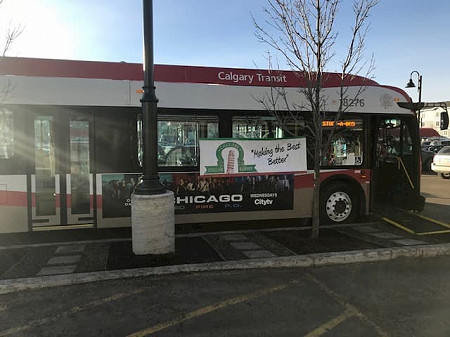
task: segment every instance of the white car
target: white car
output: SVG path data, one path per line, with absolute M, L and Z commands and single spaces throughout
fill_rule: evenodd
M 434 157 L 433 162 L 431 166 L 432 171 L 433 171 L 441 175 L 441 177 L 445 179 L 449 179 L 450 177 L 450 146 L 444 146 Z

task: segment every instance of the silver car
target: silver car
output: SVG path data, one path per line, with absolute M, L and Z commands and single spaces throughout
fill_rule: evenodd
M 450 146 L 444 146 L 434 157 L 433 162 L 431 166 L 431 169 L 435 172 L 441 175 L 441 177 L 445 179 L 449 179 L 450 177 Z

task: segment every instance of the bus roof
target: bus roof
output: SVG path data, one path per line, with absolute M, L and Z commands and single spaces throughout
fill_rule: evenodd
M 98 105 L 139 106 L 143 78 L 143 65 L 136 63 L 84 61 L 9 57 L 0 57 L 0 87 L 13 86 L 15 91 L 5 103 L 12 104 Z M 306 80 L 293 71 L 273 71 L 252 69 L 170 65 L 154 65 L 154 77 L 160 102 L 157 106 L 171 108 L 180 108 L 262 110 L 261 105 L 256 102 L 255 97 L 260 97 L 272 87 L 284 87 L 291 92 L 290 97 L 296 100 L 296 104 L 302 104 L 302 99 L 295 96 L 294 92 L 298 92 L 298 88 L 306 87 Z M 396 106 L 396 102 L 411 100 L 402 89 L 381 85 L 371 79 L 358 76 L 348 76 L 343 85 L 350 88 L 348 98 L 361 87 L 367 88 L 365 95 L 364 106 L 355 106 L 359 112 L 384 112 L 411 113 Z M 322 87 L 326 95 L 330 96 L 333 106 L 330 110 L 337 108 L 337 90 L 341 85 L 341 78 L 339 73 L 325 73 Z M 12 77 L 15 83 L 11 85 Z
M 82 78 L 140 81 L 143 81 L 143 65 L 138 63 L 67 60 L 8 57 L 1 57 L 0 62 L 0 75 Z M 208 67 L 200 66 L 164 65 L 156 64 L 154 68 L 155 81 L 162 82 L 215 84 L 249 86 L 270 86 L 274 85 L 286 87 L 302 87 L 306 86 L 304 79 L 297 76 L 297 72 L 289 71 L 273 71 L 254 69 Z M 346 80 L 345 86 L 378 86 L 378 83 L 368 78 L 353 75 Z M 337 87 L 341 85 L 341 78 L 339 73 L 324 73 L 324 87 Z

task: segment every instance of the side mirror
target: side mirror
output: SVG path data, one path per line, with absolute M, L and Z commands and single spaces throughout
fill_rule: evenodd
M 442 112 L 441 111 L 440 118 L 440 130 L 447 130 L 449 125 L 449 118 L 447 110 Z

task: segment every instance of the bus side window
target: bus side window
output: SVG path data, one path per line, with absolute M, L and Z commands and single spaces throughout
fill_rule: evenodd
M 14 155 L 14 124 L 13 113 L 5 109 L 1 109 L 0 112 L 0 159 L 11 159 Z
M 158 165 L 168 167 L 194 167 L 198 166 L 199 160 L 199 147 L 198 143 L 200 138 L 218 138 L 218 122 L 216 117 L 201 118 L 194 116 L 160 116 L 158 123 Z M 138 142 L 138 155 L 139 161 L 142 167 L 142 122 L 139 118 L 137 122 Z
M 262 117 L 240 116 L 238 117 L 233 117 L 232 138 L 239 138 L 241 139 L 245 138 L 250 139 L 266 139 L 281 138 L 285 136 L 283 130 L 278 124 L 277 120 L 273 117 Z
M 343 122 L 341 122 L 343 126 L 337 128 L 328 148 L 322 160 L 321 166 L 359 166 L 363 164 L 363 144 L 362 119 L 350 120 Z M 326 140 L 331 130 L 324 126 L 324 141 Z

